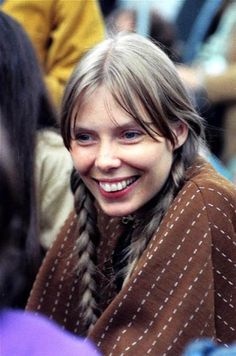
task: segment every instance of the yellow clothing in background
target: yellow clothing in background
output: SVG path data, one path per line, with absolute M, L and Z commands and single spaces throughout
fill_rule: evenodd
M 104 38 L 104 25 L 102 15 L 98 4 L 96 0 L 5 0 L 1 8 L 5 12 L 20 22 L 30 37 L 38 55 L 44 73 L 49 92 L 57 106 L 59 105 L 63 94 L 65 84 L 71 73 L 75 65 L 86 51 Z

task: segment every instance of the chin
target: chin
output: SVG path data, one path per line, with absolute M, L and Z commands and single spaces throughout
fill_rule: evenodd
M 121 217 L 129 215 L 134 213 L 137 209 L 133 209 L 115 208 L 116 207 L 111 208 L 103 206 L 100 206 L 101 210 L 107 215 L 111 217 Z

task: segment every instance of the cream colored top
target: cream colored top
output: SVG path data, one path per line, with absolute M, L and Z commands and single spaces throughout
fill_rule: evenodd
M 36 185 L 37 199 L 39 206 L 39 217 L 40 239 L 42 246 L 47 249 L 51 246 L 65 220 L 73 209 L 73 196 L 70 189 L 70 176 L 72 168 L 72 161 L 69 153 L 64 146 L 61 136 L 57 133 L 51 130 L 43 130 L 38 132 L 36 148 Z

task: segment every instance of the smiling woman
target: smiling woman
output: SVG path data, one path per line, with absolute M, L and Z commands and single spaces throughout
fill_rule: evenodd
M 45 259 L 28 302 L 28 309 L 40 311 L 54 319 L 76 334 L 86 335 L 95 342 L 104 355 L 179 355 L 189 340 L 203 336 L 209 336 L 224 344 L 233 341 L 236 321 L 229 309 L 236 303 L 236 293 L 232 286 L 236 283 L 236 269 L 233 263 L 236 248 L 235 225 L 235 188 L 218 174 L 199 154 L 199 150 L 204 144 L 203 120 L 194 109 L 173 64 L 160 48 L 149 40 L 135 34 L 121 34 L 114 38 L 106 40 L 88 52 L 75 70 L 67 86 L 63 102 L 61 121 L 62 133 L 65 145 L 71 153 L 75 168 L 71 182 L 75 198 L 75 212 L 70 215 L 55 243 Z M 226 302 L 228 294 L 232 300 Z
M 128 215 L 138 211 L 142 207 L 158 193 L 164 184 L 170 172 L 173 159 L 173 151 L 186 140 L 188 131 L 185 123 L 180 123 L 178 133 L 173 126 L 178 142 L 174 148 L 167 139 L 156 133 L 151 137 L 139 123 L 121 108 L 117 104 L 105 86 L 101 86 L 93 93 L 80 110 L 76 121 L 74 138 L 71 142 L 70 150 L 76 170 L 80 173 L 81 178 L 105 213 L 110 216 L 119 216 Z M 106 104 L 109 103 L 109 112 Z

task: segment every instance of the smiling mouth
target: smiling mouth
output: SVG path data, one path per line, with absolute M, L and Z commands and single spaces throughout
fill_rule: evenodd
M 119 181 L 120 182 L 111 182 L 113 183 L 107 182 L 102 182 L 98 181 L 98 183 L 101 189 L 102 189 L 106 192 L 114 192 L 121 191 L 125 189 L 132 184 L 140 177 L 137 176 L 135 176 L 133 177 Z

